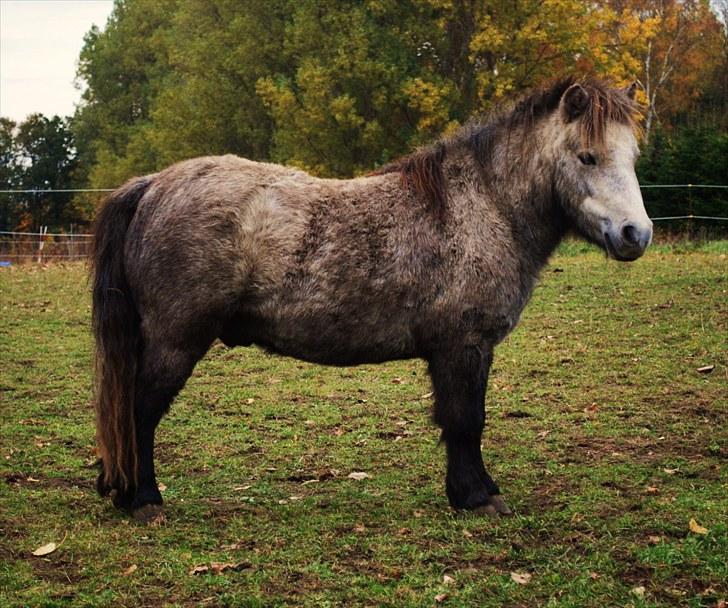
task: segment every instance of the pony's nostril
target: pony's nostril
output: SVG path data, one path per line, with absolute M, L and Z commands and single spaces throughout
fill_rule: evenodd
M 623 226 L 621 233 L 622 238 L 625 243 L 629 245 L 635 245 L 639 244 L 640 240 L 640 234 L 638 229 L 632 224 L 628 223 Z

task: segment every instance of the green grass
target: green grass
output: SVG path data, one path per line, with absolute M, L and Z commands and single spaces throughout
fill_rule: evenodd
M 484 442 L 487 463 L 517 515 L 494 520 L 451 512 L 443 490 L 444 454 L 429 418 L 429 384 L 424 364 L 418 361 L 340 369 L 319 367 L 249 349 L 229 350 L 217 344 L 198 368 L 159 429 L 157 451 L 159 479 L 165 486 L 167 525 L 155 528 L 135 524 L 93 493 L 94 461 L 88 287 L 82 265 L 0 268 L 0 606 L 431 606 L 444 592 L 443 606 L 712 606 L 728 598 L 728 428 L 728 263 L 724 247 L 701 250 L 658 247 L 634 264 L 620 265 L 592 252 L 564 251 L 548 267 L 519 327 L 497 352 L 488 395 L 488 421 Z M 190 569 L 216 562 L 243 563 L 240 570 L 192 575 Z M 61 546 L 47 557 L 32 557 L 31 551 L 52 540 Z M 707 536 L 689 532 L 690 518 L 709 529 Z M 511 572 L 532 574 L 528 585 L 514 583 Z M 354 470 L 371 475 L 362 482 L 346 478 Z M 696 370 L 711 363 L 715 369 L 706 375 Z

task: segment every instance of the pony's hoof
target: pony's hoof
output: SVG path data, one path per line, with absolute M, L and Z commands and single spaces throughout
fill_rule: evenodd
M 160 526 L 164 524 L 166 520 L 162 505 L 156 504 L 147 504 L 133 511 L 133 518 L 140 523 L 151 526 Z
M 485 504 L 487 505 L 482 505 L 472 510 L 472 513 L 476 515 L 482 515 L 490 517 L 495 517 L 498 513 L 495 507 L 491 504 Z
M 502 497 L 501 495 L 493 495 L 490 499 L 490 503 L 488 506 L 492 507 L 499 515 L 509 516 L 513 514 L 513 512 Z

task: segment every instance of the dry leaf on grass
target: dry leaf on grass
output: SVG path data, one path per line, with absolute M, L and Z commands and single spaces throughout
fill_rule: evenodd
M 192 575 L 202 574 L 208 572 L 209 570 L 209 566 L 203 565 L 199 565 L 201 566 L 196 566 L 191 569 L 190 568 L 189 574 Z
M 37 548 L 37 549 L 32 552 L 32 555 L 37 556 L 44 556 L 49 554 L 53 552 L 58 548 L 55 542 L 51 542 Z
M 713 371 L 715 367 L 715 365 L 708 365 L 697 368 L 698 373 L 709 373 Z
M 358 480 L 362 480 L 370 477 L 369 473 L 363 472 L 353 472 L 346 476 L 350 479 Z
M 530 573 L 511 572 L 510 575 L 511 579 L 518 584 L 525 585 L 529 583 L 532 577 Z
M 692 517 L 689 522 L 689 527 L 690 531 L 696 534 L 703 535 L 708 535 L 708 529 L 702 526 Z
M 232 563 L 227 563 L 211 562 L 209 566 L 203 565 L 193 567 L 189 572 L 190 575 L 195 575 L 209 573 L 217 575 L 227 571 L 240 571 L 253 567 L 250 562 L 242 561 L 244 562 Z
M 455 579 L 452 577 L 448 575 L 444 575 L 443 578 L 443 583 L 446 585 L 451 585 L 455 583 Z
M 122 571 L 123 576 L 128 576 L 134 573 L 138 568 L 137 564 L 132 564 L 132 565 Z
M 446 593 L 442 593 L 435 596 L 435 602 L 440 603 L 444 602 L 447 598 L 448 596 Z

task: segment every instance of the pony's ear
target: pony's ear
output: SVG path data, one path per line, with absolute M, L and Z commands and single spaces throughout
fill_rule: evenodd
M 638 83 L 634 80 L 628 87 L 624 89 L 625 94 L 626 94 L 629 99 L 634 100 L 635 98 L 636 92 L 638 88 Z
M 561 103 L 564 119 L 568 122 L 574 120 L 583 114 L 587 109 L 589 102 L 589 94 L 585 88 L 578 84 L 573 84 L 565 91 L 562 97 Z

